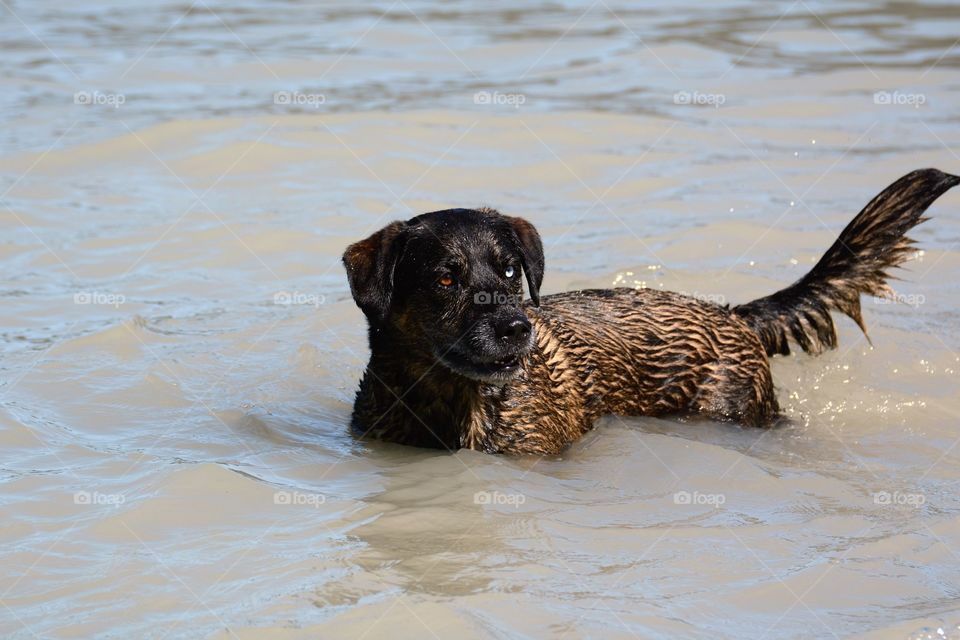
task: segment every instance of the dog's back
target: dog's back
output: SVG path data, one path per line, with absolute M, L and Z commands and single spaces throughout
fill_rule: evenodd
M 540 308 L 530 305 L 527 310 L 536 332 L 536 348 L 529 354 L 522 372 L 492 400 L 496 407 L 496 426 L 489 421 L 478 421 L 468 430 L 464 445 L 481 450 L 532 453 L 556 453 L 591 429 L 595 420 L 604 415 L 660 415 L 692 412 L 755 426 L 768 425 L 778 413 L 767 356 L 758 338 L 742 320 L 718 305 L 665 291 L 621 288 L 575 291 L 542 297 Z

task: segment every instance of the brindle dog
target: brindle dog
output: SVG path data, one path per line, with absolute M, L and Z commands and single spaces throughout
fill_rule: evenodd
M 865 331 L 860 310 L 860 295 L 890 296 L 886 270 L 907 260 L 914 244 L 905 234 L 923 219 L 925 209 L 960 179 L 932 168 L 906 174 L 873 199 L 853 220 L 810 272 L 791 286 L 769 296 L 732 308 L 665 291 L 627 288 L 581 290 L 540 297 L 545 260 L 539 234 L 529 222 L 488 209 L 456 209 L 433 212 L 392 224 L 347 248 L 343 257 L 353 297 L 368 319 L 371 357 L 356 397 L 351 426 L 361 435 L 417 446 L 474 449 L 492 453 L 555 454 L 585 434 L 602 414 L 657 415 L 694 412 L 713 419 L 768 427 L 779 414 L 768 357 L 789 352 L 788 338 L 813 355 L 838 344 L 831 310 L 847 314 Z M 530 301 L 522 302 L 521 271 L 525 275 Z

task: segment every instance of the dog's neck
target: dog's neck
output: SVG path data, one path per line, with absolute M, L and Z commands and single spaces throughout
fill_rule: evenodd
M 497 398 L 501 390 L 497 387 L 467 378 L 453 372 L 418 345 L 411 343 L 398 332 L 387 329 L 370 330 L 371 357 L 358 392 L 355 412 L 355 422 L 369 425 L 370 434 L 388 440 L 421 446 L 457 449 L 462 447 L 481 448 L 491 427 Z M 360 413 L 363 420 L 356 420 Z

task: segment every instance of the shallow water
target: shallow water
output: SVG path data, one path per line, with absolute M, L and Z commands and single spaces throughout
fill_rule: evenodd
M 769 432 L 701 422 L 609 418 L 562 457 L 539 460 L 419 450 L 353 441 L 344 428 L 366 355 L 364 328 L 338 261 L 343 247 L 394 218 L 450 206 L 488 205 L 532 219 L 545 239 L 548 268 L 544 291 L 611 285 L 662 287 L 734 304 L 770 292 L 802 275 L 865 202 L 897 176 L 924 165 L 959 173 L 960 9 L 951 4 L 842 2 L 594 3 L 383 3 L 376 5 L 237 2 L 63 3 L 9 1 L 0 10 L 4 61 L 0 169 L 4 311 L 0 332 L 0 634 L 4 637 L 511 637 L 904 637 L 920 628 L 960 622 L 959 374 L 960 191 L 943 196 L 915 236 L 922 250 L 898 284 L 902 305 L 864 300 L 872 347 L 851 322 L 841 319 L 841 348 L 820 358 L 778 357 L 772 366 L 788 421 Z

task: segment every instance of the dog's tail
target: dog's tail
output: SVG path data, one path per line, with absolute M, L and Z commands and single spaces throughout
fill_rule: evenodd
M 925 220 L 923 213 L 938 197 L 960 182 L 960 178 L 934 169 L 912 171 L 889 186 L 872 200 L 848 225 L 811 271 L 794 284 L 773 294 L 733 308 L 758 335 L 768 354 L 789 354 L 788 337 L 792 338 L 805 352 L 817 354 L 836 347 L 838 337 L 829 311 L 837 310 L 852 318 L 866 334 L 861 312 L 860 295 L 890 296 L 894 293 L 885 281 L 890 277 L 885 271 L 908 260 L 914 241 L 904 235 L 912 228 Z

